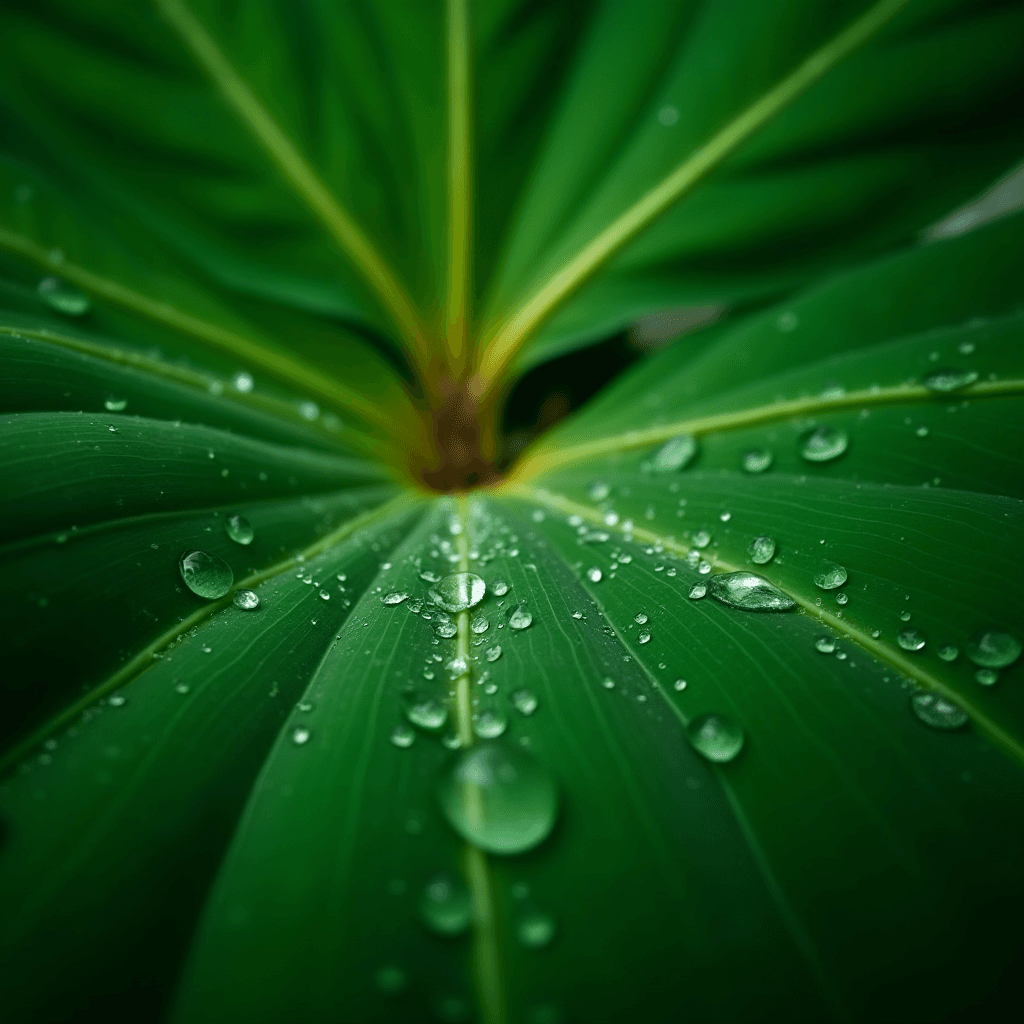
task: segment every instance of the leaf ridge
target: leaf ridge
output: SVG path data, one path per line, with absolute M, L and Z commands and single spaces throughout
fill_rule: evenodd
M 182 0 L 156 0 L 158 6 L 197 61 L 288 182 L 346 255 L 350 257 L 391 317 L 422 370 L 430 365 L 432 355 L 420 315 L 398 277 L 352 217 L 258 100 L 204 27 Z
M 571 260 L 552 275 L 522 305 L 485 334 L 482 353 L 478 365 L 478 390 L 484 394 L 497 384 L 497 379 L 525 342 L 557 308 L 613 256 L 651 224 L 737 148 L 829 70 L 867 40 L 907 4 L 910 0 L 882 0 L 801 63 L 795 70 L 746 109 L 588 243 Z
M 919 664 L 887 646 L 847 621 L 840 619 L 790 587 L 786 591 L 803 613 L 818 620 L 831 629 L 844 635 L 876 659 L 887 664 L 925 689 L 938 693 L 962 707 L 989 738 L 1020 763 L 1024 765 L 1024 744 L 1009 734 L 983 712 L 969 697 L 956 692 L 940 679 L 929 672 Z M 609 528 L 602 517 L 591 508 L 542 488 L 533 488 L 518 484 L 509 484 L 508 492 L 542 504 L 557 512 L 575 515 L 605 529 Z M 652 544 L 659 544 L 676 554 L 685 555 L 691 550 L 689 545 L 634 524 L 631 535 Z M 704 556 L 725 572 L 741 571 L 746 568 L 705 552 Z M 624 535 L 623 527 L 618 524 L 611 528 Z M 766 567 L 758 566 L 762 574 Z
M 564 448 L 555 448 L 546 454 L 544 444 L 534 453 L 526 455 L 508 479 L 517 482 L 524 482 L 555 469 L 598 456 L 646 446 L 684 434 L 700 435 L 761 425 L 780 420 L 873 405 L 889 405 L 907 402 L 935 401 L 940 395 L 921 384 L 902 384 L 888 387 L 866 388 L 834 396 L 822 395 L 788 400 L 743 410 L 675 421 L 641 430 L 631 431 Z M 992 398 L 1024 394 L 1024 379 L 1010 378 L 1005 380 L 979 382 L 956 391 L 957 397 Z

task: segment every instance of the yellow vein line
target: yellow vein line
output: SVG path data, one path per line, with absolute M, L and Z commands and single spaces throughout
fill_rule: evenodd
M 467 357 L 470 270 L 471 198 L 469 63 L 469 16 L 467 0 L 447 0 L 448 179 L 449 247 L 445 340 L 450 365 L 456 376 L 460 375 Z
M 466 877 L 474 913 L 473 972 L 481 1013 L 482 1024 L 505 1024 L 506 1012 L 498 926 L 493 888 L 493 880 L 486 853 L 468 842 L 463 854 Z M 469 644 L 470 639 L 469 610 L 458 613 L 457 655 L 465 660 L 467 669 L 456 682 L 455 703 L 457 732 L 462 748 L 473 745 L 471 682 Z M 469 571 L 469 547 L 468 536 L 470 520 L 467 498 L 461 496 L 457 501 L 458 518 L 462 527 L 457 539 L 461 572 Z M 469 816 L 478 818 L 482 815 L 481 794 L 476 785 L 466 784 L 463 795 Z
M 345 424 L 337 432 L 313 431 L 311 425 L 302 418 L 294 403 L 253 392 L 244 393 L 223 387 L 223 382 L 215 377 L 181 366 L 173 365 L 140 353 L 90 342 L 76 337 L 56 333 L 52 330 L 0 325 L 0 336 L 31 339 L 51 344 L 85 355 L 142 371 L 197 391 L 207 396 L 216 393 L 219 399 L 275 415 L 313 433 L 317 438 L 329 440 L 340 446 L 342 440 L 379 455 L 394 448 L 393 444 L 384 445 Z
M 879 640 L 791 589 L 784 590 L 796 602 L 802 613 L 815 619 L 857 644 L 877 660 L 887 664 L 925 689 L 938 693 L 962 707 L 988 736 L 1018 761 L 1024 764 L 1024 745 L 1004 730 L 975 705 L 969 695 L 959 693 L 928 671 L 925 666 Z M 691 549 L 689 545 L 636 525 L 628 532 L 620 524 L 610 528 L 605 522 L 602 514 L 594 509 L 543 489 L 514 484 L 508 486 L 507 493 L 545 505 L 549 508 L 567 515 L 575 515 L 604 529 L 613 529 L 625 537 L 629 533 L 633 539 L 660 546 L 674 554 L 685 556 Z M 723 572 L 750 571 L 749 566 L 730 563 L 716 554 L 702 551 L 701 555 Z M 760 565 L 756 570 L 762 576 L 766 567 Z
M 197 338 L 234 355 L 326 400 L 349 408 L 368 421 L 388 429 L 393 429 L 392 417 L 387 416 L 356 392 L 301 362 L 283 354 L 271 351 L 243 336 L 182 311 L 169 303 L 155 300 L 141 293 L 65 260 L 54 266 L 49 250 L 29 239 L 0 227 L 0 246 L 44 266 L 85 291 L 164 325 L 174 330 Z
M 1024 379 L 1011 379 L 981 382 L 953 392 L 939 393 L 917 383 L 857 390 L 833 397 L 813 396 L 779 402 L 734 412 L 714 414 L 626 432 L 577 445 L 545 452 L 543 448 L 525 458 L 512 473 L 512 479 L 521 482 L 564 465 L 652 444 L 684 434 L 703 435 L 719 431 L 740 429 L 789 418 L 828 413 L 867 406 L 926 401 L 954 401 L 966 398 L 989 398 L 1024 394 Z
M 0 775 L 4 774 L 50 735 L 67 725 L 87 708 L 112 692 L 132 682 L 147 669 L 153 666 L 159 653 L 176 639 L 224 608 L 232 601 L 234 591 L 243 588 L 252 588 L 302 563 L 339 543 L 352 533 L 376 519 L 396 515 L 420 499 L 403 494 L 386 503 L 359 515 L 323 538 L 293 555 L 235 583 L 230 594 L 197 610 L 162 633 L 113 675 L 8 752 L 0 761 Z
M 602 266 L 759 129 L 889 21 L 910 0 L 882 0 L 808 58 L 788 76 L 751 105 L 594 238 L 534 292 L 532 296 L 487 336 L 479 367 L 479 391 L 488 391 L 531 334 L 574 292 Z
M 380 253 L 262 105 L 219 48 L 211 36 L 182 0 L 156 0 L 157 6 L 178 33 L 195 58 L 283 175 L 341 248 L 352 260 L 388 312 L 422 368 L 429 366 L 432 354 L 418 312 L 404 287 Z

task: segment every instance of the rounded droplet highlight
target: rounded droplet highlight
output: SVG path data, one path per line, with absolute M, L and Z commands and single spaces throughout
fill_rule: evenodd
M 815 640 L 815 649 L 824 654 L 831 654 L 835 652 L 836 648 L 836 642 L 832 637 L 826 636 L 822 636 Z
M 953 645 L 944 645 L 937 652 L 940 659 L 947 662 L 952 662 L 956 660 L 959 655 L 959 649 Z
M 987 686 L 993 686 L 998 681 L 999 675 L 997 670 L 989 668 L 981 668 L 976 671 L 975 675 L 975 679 L 980 685 Z
M 745 452 L 742 456 L 741 460 L 741 464 L 743 471 L 753 474 L 758 474 L 767 471 L 773 463 L 774 459 L 773 453 L 767 449 L 759 449 Z
M 183 553 L 179 562 L 179 570 L 183 580 L 190 590 L 198 596 L 212 600 L 224 597 L 230 590 L 234 582 L 233 573 L 230 566 L 218 556 L 198 550 Z
M 980 376 L 977 372 L 946 368 L 935 371 L 924 377 L 923 383 L 929 390 L 939 393 L 946 393 L 956 391 L 975 383 Z
M 438 795 L 443 813 L 455 831 L 467 841 L 491 853 L 509 855 L 521 853 L 536 846 L 550 834 L 557 816 L 558 798 L 553 779 L 547 769 L 521 748 L 505 743 L 491 741 L 469 748 L 457 757 L 439 785 Z
M 478 635 L 486 632 L 489 628 L 490 624 L 488 618 L 481 614 L 474 617 L 470 624 L 470 628 L 473 633 Z
M 804 435 L 801 439 L 799 447 L 800 455 L 807 461 L 818 463 L 826 462 L 836 459 L 848 449 L 849 439 L 848 435 L 844 430 L 834 427 L 822 425 Z
M 593 584 L 601 581 L 603 577 L 603 574 L 600 568 L 596 567 L 592 567 L 586 570 L 587 577 Z
M 911 707 L 917 718 L 929 727 L 946 730 L 956 730 L 968 722 L 968 715 L 960 706 L 947 698 L 932 692 L 919 691 L 913 694 L 910 699 Z
M 515 691 L 511 694 L 510 699 L 514 708 L 521 714 L 525 716 L 531 716 L 537 709 L 539 703 L 536 695 L 531 690 L 523 688 Z
M 415 740 L 415 733 L 411 726 L 405 722 L 400 722 L 392 731 L 389 738 L 391 743 L 395 746 L 399 748 L 405 749 L 411 746 Z
M 771 561 L 776 552 L 776 543 L 773 537 L 765 535 L 755 537 L 748 547 L 748 553 L 752 561 L 756 564 L 766 564 Z
M 914 652 L 922 650 L 926 644 L 926 639 L 922 633 L 915 628 L 907 628 L 899 632 L 897 636 L 897 642 L 902 649 L 907 651 Z
M 470 572 L 460 572 L 444 577 L 428 592 L 431 600 L 446 611 L 454 614 L 468 609 L 480 603 L 486 593 L 486 585 L 482 578 Z
M 415 726 L 429 732 L 439 731 L 446 723 L 448 719 L 448 709 L 442 701 L 431 695 L 418 692 L 403 693 L 403 705 L 406 718 Z
M 447 874 L 443 874 L 432 879 L 425 887 L 419 903 L 420 914 L 424 922 L 432 931 L 445 936 L 453 936 L 465 932 L 471 925 L 473 916 L 471 898 L 467 887 L 463 881 Z
M 711 596 L 722 603 L 739 609 L 758 611 L 787 611 L 795 606 L 794 600 L 767 580 L 753 573 L 740 571 L 711 577 L 708 587 Z
M 503 735 L 507 728 L 508 720 L 504 714 L 498 711 L 489 709 L 481 712 L 472 719 L 473 733 L 481 739 L 495 739 Z
M 390 592 L 382 598 L 382 603 L 387 606 L 395 606 L 400 604 L 407 600 L 410 595 L 404 592 Z
M 683 469 L 693 460 L 697 453 L 698 447 L 697 439 L 692 434 L 681 434 L 667 441 L 655 454 L 651 463 L 651 469 L 655 472 L 662 473 L 675 471 Z
M 254 531 L 249 521 L 240 515 L 230 515 L 225 518 L 225 532 L 232 541 L 242 545 L 249 545 L 254 538 Z
M 233 602 L 234 606 L 242 610 L 250 611 L 258 608 L 260 603 L 259 595 L 254 591 L 247 589 L 241 589 L 236 591 L 233 597 Z
M 486 649 L 485 656 L 488 662 L 493 662 L 499 659 L 502 653 L 502 649 L 500 645 L 494 645 L 493 647 Z
M 519 604 L 513 611 L 509 617 L 508 623 L 511 628 L 517 630 L 522 630 L 527 628 L 532 624 L 533 618 L 532 614 L 529 609 L 525 604 Z
M 597 502 L 602 501 L 610 495 L 611 487 L 605 482 L 598 481 L 591 484 L 588 490 L 588 494 L 591 500 Z
M 848 579 L 848 573 L 844 566 L 833 562 L 823 560 L 813 578 L 815 585 L 824 590 L 834 590 L 845 584 Z
M 516 924 L 516 937 L 521 945 L 530 949 L 536 949 L 548 945 L 554 937 L 556 930 L 555 920 L 551 917 L 539 911 L 535 911 L 525 914 Z
M 45 277 L 38 282 L 37 291 L 46 304 L 58 312 L 70 316 L 81 316 L 88 312 L 91 306 L 91 302 L 88 296 L 61 279 L 56 277 Z
M 301 726 L 297 726 L 292 731 L 291 737 L 294 745 L 304 745 L 311 739 L 311 732 L 307 727 Z
M 696 583 L 690 587 L 688 595 L 690 599 L 697 600 L 704 598 L 707 592 L 707 585 L 704 583 Z
M 127 406 L 127 399 L 119 398 L 112 396 L 108 396 L 104 401 L 104 407 L 107 411 L 114 412 L 119 412 L 124 411 Z
M 715 713 L 710 713 L 701 716 L 690 722 L 686 729 L 687 738 L 696 751 L 707 759 L 716 763 L 724 763 L 733 760 L 740 752 L 744 743 L 744 733 L 742 727 L 731 718 Z
M 996 631 L 987 631 L 973 639 L 967 646 L 968 657 L 977 665 L 992 668 L 1002 668 L 1013 664 L 1020 656 L 1022 649 L 1020 641 L 1010 634 Z

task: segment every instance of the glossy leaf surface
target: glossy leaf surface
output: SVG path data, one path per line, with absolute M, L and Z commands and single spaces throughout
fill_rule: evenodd
M 0 165 L 0 599 L 6 630 L 0 794 L 0 946 L 6 1015 L 13 1021 L 451 1022 L 953 1020 L 998 1016 L 1021 954 L 1024 757 L 1021 546 L 1024 541 L 1024 233 L 1020 214 L 932 245 L 911 236 L 1007 168 L 1019 153 L 1020 4 L 517 4 L 439 5 L 161 3 L 148 7 L 46 1 L 3 10 L 4 161 Z M 515 371 L 658 308 L 722 298 L 762 303 L 642 360 L 487 485 L 436 494 L 415 474 L 444 448 L 437 397 L 456 387 L 534 288 L 813 52 L 827 65 L 649 226 L 620 246 L 516 348 L 493 387 L 506 390 Z M 449 129 L 472 108 L 471 174 L 450 174 L 462 150 Z M 206 598 L 182 562 L 193 552 L 220 575 Z M 454 412 L 483 436 L 486 414 L 468 400 Z M 841 40 L 878 15 L 856 47 Z

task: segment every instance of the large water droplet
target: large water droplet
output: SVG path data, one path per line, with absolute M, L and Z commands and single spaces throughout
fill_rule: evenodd
M 448 709 L 442 701 L 432 695 L 416 691 L 404 693 L 402 698 L 405 714 L 410 722 L 420 728 L 431 732 L 435 732 L 441 729 L 446 723 L 448 719 Z
M 848 579 L 847 570 L 840 564 L 823 560 L 814 576 L 814 583 L 823 590 L 834 590 L 846 583 Z
M 428 927 L 439 934 L 446 935 L 456 935 L 465 932 L 473 921 L 472 903 L 468 889 L 462 880 L 446 874 L 437 876 L 425 886 L 419 905 L 421 916 Z
M 967 654 L 975 664 L 986 667 L 999 668 L 1009 666 L 1019 658 L 1022 648 L 1020 641 L 1010 634 L 996 631 L 988 631 L 973 639 L 967 646 Z
M 533 618 L 532 614 L 529 609 L 525 604 L 519 604 L 512 612 L 508 619 L 508 623 L 511 628 L 517 630 L 522 630 L 527 628 L 532 624 Z
M 554 920 L 550 916 L 539 911 L 532 911 L 521 917 L 516 926 L 516 935 L 520 944 L 531 949 L 540 948 L 549 944 L 555 935 L 556 927 Z
M 438 792 L 441 807 L 451 826 L 467 841 L 489 852 L 508 855 L 521 853 L 536 846 L 550 834 L 557 816 L 558 800 L 555 786 L 549 772 L 534 758 L 520 748 L 502 742 L 487 742 L 467 749 L 459 755 L 441 781 Z
M 764 472 L 770 468 L 773 462 L 773 453 L 766 449 L 748 451 L 743 454 L 741 462 L 742 468 L 745 472 L 755 474 Z
M 910 701 L 913 712 L 923 723 L 934 728 L 950 730 L 962 727 L 968 720 L 968 715 L 960 706 L 947 698 L 932 692 L 919 691 L 912 695 Z
M 55 277 L 45 277 L 38 282 L 37 292 L 50 307 L 60 313 L 71 316 L 78 316 L 83 315 L 89 311 L 91 304 L 89 297 L 64 281 Z
M 897 642 L 902 649 L 913 652 L 919 651 L 925 647 L 926 640 L 923 634 L 915 628 L 909 628 L 901 630 L 897 636 Z
M 244 610 L 254 610 L 259 607 L 260 601 L 258 594 L 255 591 L 247 589 L 239 589 L 233 596 L 233 604 L 238 608 Z
M 820 426 L 801 437 L 799 450 L 801 455 L 805 460 L 813 462 L 825 462 L 833 460 L 843 454 L 848 448 L 849 439 L 847 434 L 844 430 L 829 426 Z
M 742 728 L 738 723 L 724 715 L 709 713 L 694 719 L 686 728 L 687 737 L 692 746 L 705 758 L 716 763 L 723 763 L 733 760 L 743 747 L 744 735 Z
M 481 602 L 486 592 L 486 586 L 482 578 L 470 572 L 458 572 L 441 579 L 429 592 L 430 599 L 449 613 L 457 613 L 468 609 Z
M 218 599 L 225 596 L 231 589 L 234 579 L 230 566 L 218 556 L 197 550 L 183 553 L 179 562 L 180 573 L 185 583 L 194 594 L 207 599 Z
M 771 561 L 776 552 L 776 542 L 772 537 L 766 535 L 755 538 L 748 547 L 748 553 L 752 561 L 756 564 L 766 564 Z
M 941 369 L 924 376 L 923 383 L 929 390 L 940 393 L 946 393 L 956 391 L 976 382 L 979 376 L 977 372 L 954 369 Z
M 727 605 L 746 610 L 769 611 L 786 611 L 796 606 L 794 600 L 761 576 L 748 572 L 741 571 L 712 576 L 709 582 L 709 591 L 714 598 Z
M 697 439 L 691 434 L 682 434 L 668 441 L 657 451 L 652 460 L 651 467 L 653 471 L 661 473 L 675 471 L 685 468 L 694 458 L 698 449 Z
M 225 518 L 225 531 L 231 540 L 242 545 L 249 545 L 254 538 L 254 531 L 249 521 L 240 515 L 230 515 Z
M 510 698 L 513 705 L 518 712 L 525 716 L 530 716 L 536 711 L 539 702 L 537 697 L 530 689 L 520 689 L 512 693 Z
M 496 739 L 506 731 L 508 720 L 504 714 L 498 711 L 489 709 L 481 712 L 473 718 L 473 732 L 482 739 Z

